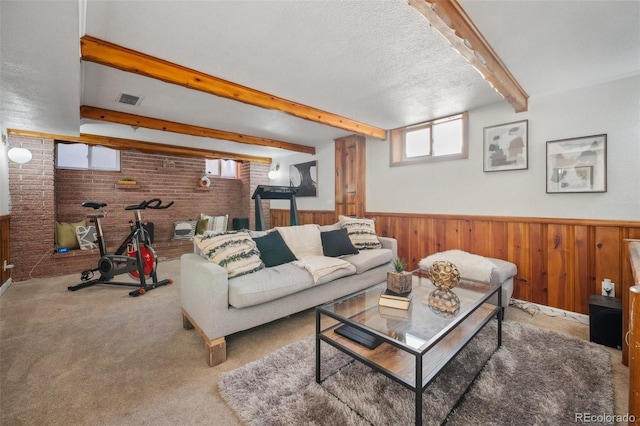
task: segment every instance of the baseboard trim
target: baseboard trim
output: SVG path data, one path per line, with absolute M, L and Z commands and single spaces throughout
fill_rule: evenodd
M 577 321 L 583 324 L 589 325 L 589 316 L 584 314 L 578 313 L 535 303 L 512 298 L 509 305 L 515 308 L 520 309 L 532 315 L 540 313 L 553 317 L 558 317 L 576 320 Z
M 10 278 L 0 286 L 0 297 L 2 296 L 7 289 L 11 286 L 12 282 L 12 278 Z

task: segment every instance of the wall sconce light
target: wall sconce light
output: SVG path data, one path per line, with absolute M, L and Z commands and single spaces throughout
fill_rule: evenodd
M 270 180 L 274 180 L 278 177 L 279 173 L 279 167 L 280 169 L 279 162 L 275 167 L 275 169 L 269 171 L 268 173 L 268 177 Z
M 28 149 L 20 147 L 16 147 L 9 149 L 8 154 L 9 159 L 19 164 L 23 164 L 29 162 L 32 158 L 32 153 Z

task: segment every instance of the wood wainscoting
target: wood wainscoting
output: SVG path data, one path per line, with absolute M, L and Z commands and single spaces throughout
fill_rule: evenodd
M 629 384 L 628 415 L 635 417 L 634 421 L 628 423 L 635 425 L 640 424 L 640 313 L 640 240 L 628 240 L 628 257 L 634 285 L 626 290 L 623 299 L 626 303 L 627 307 L 623 303 L 623 320 L 627 320 L 629 333 L 628 348 Z M 625 331 L 623 342 L 627 342 L 627 335 Z
M 507 260 L 517 265 L 518 273 L 514 281 L 514 298 L 587 315 L 589 294 L 601 294 L 601 283 L 604 278 L 610 278 L 616 285 L 616 297 L 620 297 L 624 282 L 628 286 L 633 280 L 626 255 L 625 238 L 640 238 L 640 221 L 626 221 L 456 215 L 385 213 L 366 212 L 366 217 L 376 219 L 377 232 L 381 235 L 397 238 L 399 256 L 407 260 L 411 269 L 417 268 L 419 260 L 433 253 L 451 249 L 458 249 L 485 256 Z M 315 223 L 322 225 L 336 223 L 337 217 L 334 211 L 299 211 L 300 224 Z M 287 226 L 289 210 L 273 209 L 271 213 L 271 226 Z

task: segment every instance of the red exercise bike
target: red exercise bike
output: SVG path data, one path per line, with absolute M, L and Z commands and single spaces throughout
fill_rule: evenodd
M 107 213 L 101 209 L 108 205 L 102 202 L 88 201 L 82 203 L 83 207 L 91 208 L 96 211 L 86 216 L 95 224 L 96 232 L 96 241 L 101 255 L 96 268 L 83 271 L 81 275 L 81 283 L 73 286 L 69 286 L 67 290 L 74 291 L 99 284 L 106 284 L 138 287 L 139 288 L 128 293 L 131 297 L 136 297 L 158 287 L 170 284 L 174 281 L 170 279 L 158 281 L 156 273 L 157 265 L 157 255 L 152 247 L 149 234 L 143 226 L 141 211 L 145 209 L 166 209 L 173 205 L 173 201 L 163 206 L 160 199 L 155 198 L 148 201 L 143 201 L 137 205 L 126 206 L 124 210 L 134 210 L 135 221 L 130 221 L 131 231 L 114 253 L 107 253 L 105 239 L 102 231 L 101 220 Z M 131 277 L 139 281 L 138 283 L 111 281 L 114 276 L 126 273 Z M 100 273 L 99 278 L 92 279 L 96 271 Z M 150 277 L 151 283 L 146 283 Z

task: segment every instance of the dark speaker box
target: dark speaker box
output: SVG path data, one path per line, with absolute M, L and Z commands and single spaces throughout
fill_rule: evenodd
M 610 347 L 622 349 L 622 299 L 597 295 L 591 295 L 589 301 L 590 333 L 590 341 Z
M 232 221 L 232 226 L 233 230 L 237 230 L 248 229 L 249 227 L 249 219 L 247 218 L 233 218 Z

